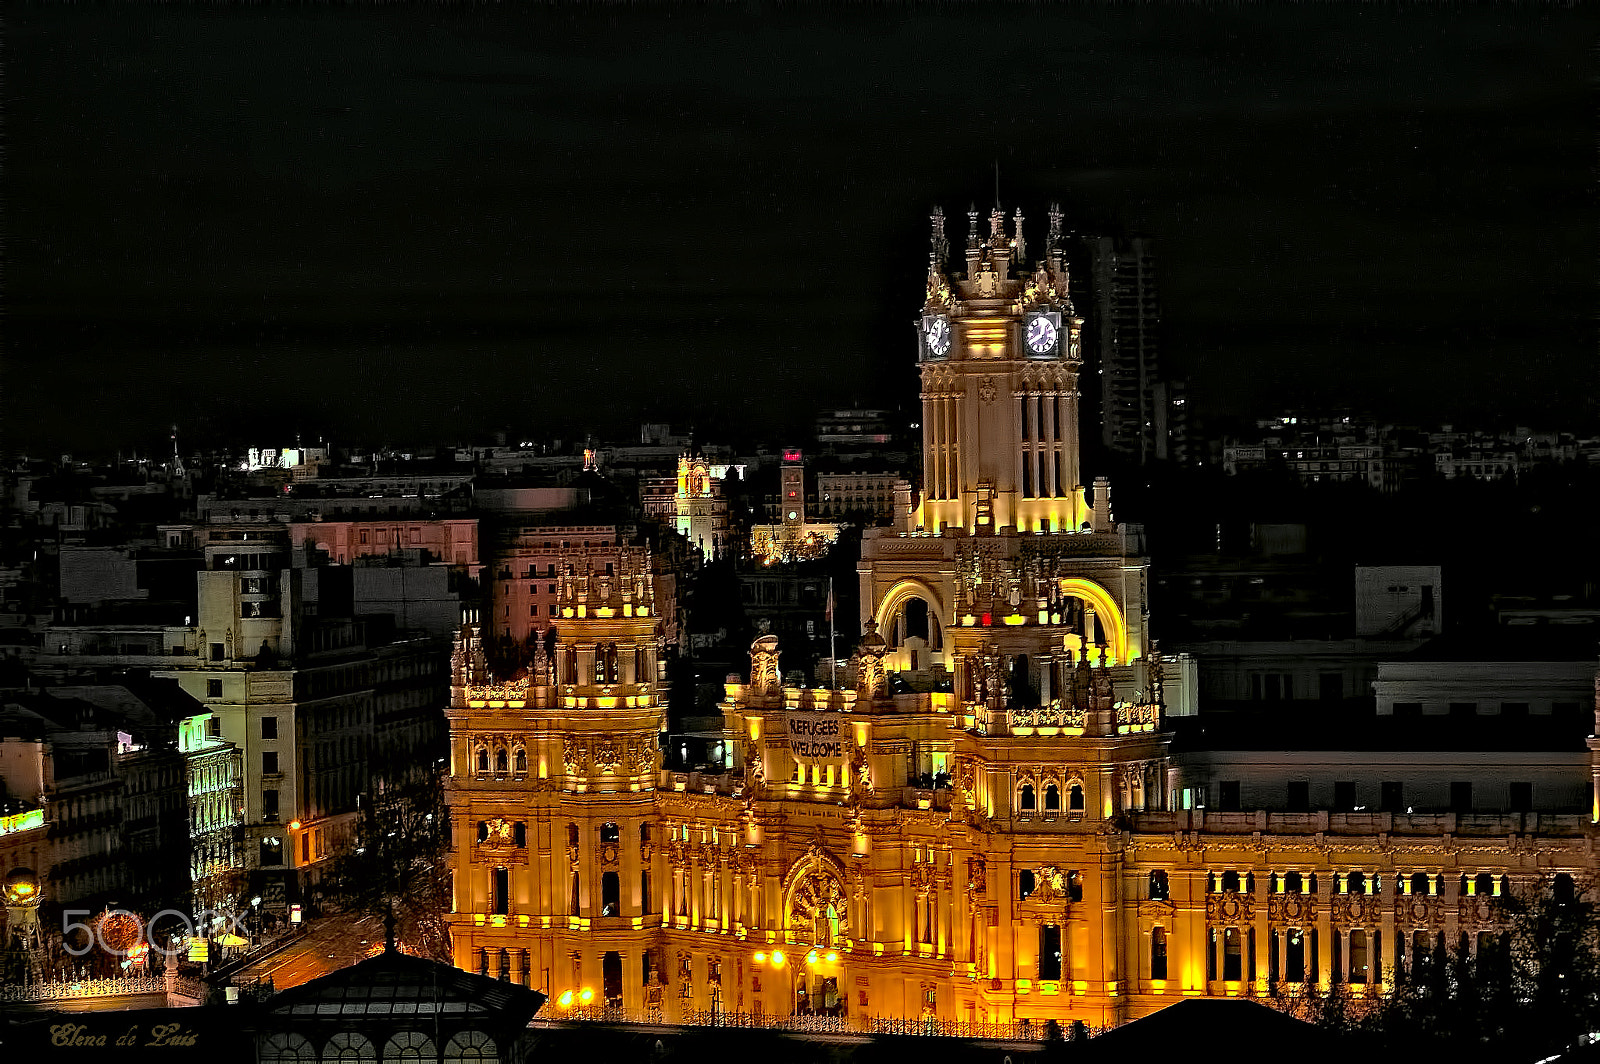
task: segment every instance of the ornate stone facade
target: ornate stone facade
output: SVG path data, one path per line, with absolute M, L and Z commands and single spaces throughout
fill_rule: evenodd
M 748 682 L 729 681 L 722 704 L 724 772 L 658 771 L 654 745 L 662 724 L 652 603 L 591 575 L 568 595 L 557 642 L 526 678 L 506 685 L 484 677 L 475 628 L 460 635 L 452 730 L 457 962 L 468 968 L 526 949 L 530 985 L 550 993 L 555 1008 L 606 1003 L 671 1020 L 712 1011 L 829 1016 L 848 1026 L 915 1021 L 1120 1023 L 1189 995 L 1263 995 L 1281 983 L 1380 985 L 1405 970 L 1418 947 L 1502 928 L 1500 898 L 1565 878 L 1586 891 L 1595 865 L 1590 816 L 1214 811 L 1180 808 L 1188 784 L 1164 712 L 1177 683 L 1145 629 L 1146 569 L 1137 528 L 1111 524 L 1107 484 L 1086 501 L 1076 462 L 1077 333 L 1054 213 L 1044 260 L 1013 279 L 1025 245 L 997 213 L 984 241 L 972 216 L 965 279 L 944 275 L 942 218 L 937 218 L 922 336 L 927 482 L 914 526 L 867 537 L 860 571 L 865 631 L 845 690 L 784 688 L 776 636 L 754 642 Z M 890 676 L 909 662 L 889 640 L 912 597 L 928 605 L 932 690 L 898 694 Z M 512 862 L 521 824 L 527 862 Z

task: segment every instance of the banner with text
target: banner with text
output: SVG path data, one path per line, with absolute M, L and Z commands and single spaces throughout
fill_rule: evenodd
M 789 711 L 786 715 L 786 725 L 791 753 L 796 761 L 806 764 L 841 763 L 846 760 L 846 745 L 849 735 L 847 727 L 848 719 L 844 714 L 824 711 Z

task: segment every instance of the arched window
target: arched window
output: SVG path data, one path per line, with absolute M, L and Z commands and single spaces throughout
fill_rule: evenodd
M 1023 869 L 1018 873 L 1018 892 L 1019 900 L 1026 900 L 1035 891 L 1035 876 L 1033 870 Z
M 1566 873 L 1559 873 L 1553 878 L 1551 891 L 1553 901 L 1563 905 L 1572 903 L 1575 899 L 1575 886 L 1572 877 Z
M 1169 890 L 1167 874 L 1164 870 L 1156 870 L 1149 873 L 1148 896 L 1150 900 L 1164 901 L 1169 899 Z
M 334 1064 L 339 1061 L 348 1064 L 376 1064 L 377 1057 L 373 1043 L 362 1034 L 354 1032 L 340 1031 L 332 1035 L 324 1048 L 321 1059 L 323 1064 Z
M 1069 812 L 1083 812 L 1085 808 L 1085 799 L 1084 790 L 1081 783 L 1074 781 L 1069 786 Z
M 514 762 L 514 771 L 518 773 L 527 773 L 527 754 L 525 748 L 519 747 L 515 749 Z
M 476 770 L 480 773 L 488 773 L 490 764 L 488 748 L 480 746 L 476 752 Z
M 1410 893 L 1414 895 L 1427 895 L 1429 892 L 1429 877 L 1426 873 L 1413 873 L 1410 879 Z
M 497 747 L 495 751 L 495 772 L 504 773 L 508 771 L 508 755 L 507 750 L 503 747 Z
M 498 1054 L 496 1043 L 488 1034 L 477 1030 L 467 1030 L 454 1035 L 445 1046 L 443 1057 L 447 1061 L 498 1061 Z
M 421 1032 L 413 1031 L 399 1031 L 389 1039 L 384 1049 L 383 1060 L 384 1064 L 402 1061 L 433 1061 L 437 1059 L 437 1050 L 431 1038 Z
M 1019 809 L 1024 812 L 1030 812 L 1036 809 L 1035 789 L 1031 783 L 1024 783 L 1020 790 Z
M 315 1064 L 317 1057 L 312 1045 L 303 1035 L 295 1033 L 277 1033 L 267 1037 L 261 1045 L 260 1058 L 261 1064 Z
M 1050 783 L 1045 786 L 1044 797 L 1044 809 L 1051 812 L 1059 811 L 1061 807 L 1059 787 L 1054 783 Z
M 1240 889 L 1240 877 L 1238 872 L 1230 870 L 1223 873 L 1221 879 L 1221 890 L 1224 892 L 1232 892 L 1237 893 Z

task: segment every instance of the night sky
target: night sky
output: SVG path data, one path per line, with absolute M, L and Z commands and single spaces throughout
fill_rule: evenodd
M 1595 417 L 1595 16 L 1585 7 L 989 7 L 467 7 L 47 5 L 9 8 L 4 38 L 4 444 L 14 450 L 156 447 L 174 421 L 191 440 L 283 445 L 296 433 L 369 443 L 577 434 L 626 439 L 640 418 L 671 421 L 713 440 L 737 431 L 798 431 L 821 405 L 915 403 L 913 319 L 920 306 L 929 207 L 942 203 L 959 248 L 968 204 L 993 205 L 996 161 L 1004 207 L 1023 206 L 1033 249 L 1043 247 L 1046 205 L 1057 198 L 1077 231 L 1143 233 L 1159 240 L 1166 369 L 1189 378 L 1199 412 L 1272 414 L 1287 404 L 1350 405 L 1405 419 L 1574 426 Z

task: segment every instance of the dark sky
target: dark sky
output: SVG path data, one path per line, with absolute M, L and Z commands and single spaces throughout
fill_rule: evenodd
M 151 446 L 174 420 L 197 441 L 237 435 L 276 445 L 297 431 L 370 442 L 584 432 L 623 438 L 641 416 L 691 423 L 707 438 L 741 427 L 802 424 L 820 405 L 916 399 L 912 319 L 920 305 L 928 208 L 992 204 L 996 160 L 1006 209 L 1022 205 L 1037 249 L 1049 200 L 1060 199 L 1073 229 L 1148 234 L 1159 240 L 1167 368 L 1189 377 L 1200 409 L 1272 413 L 1287 403 L 1349 404 L 1418 419 L 1571 423 L 1595 415 L 1594 15 L 1582 7 L 1196 6 L 795 8 L 83 5 L 8 8 L 5 48 L 5 424 L 11 448 Z

